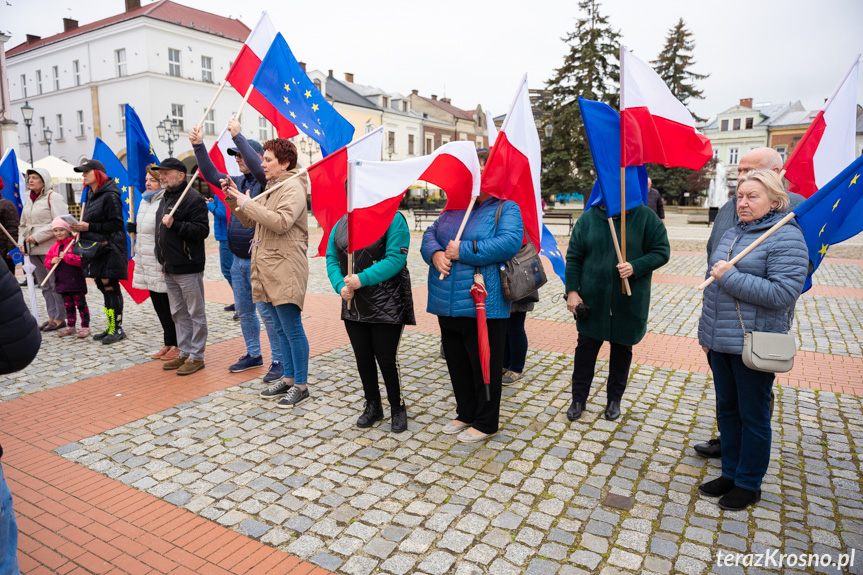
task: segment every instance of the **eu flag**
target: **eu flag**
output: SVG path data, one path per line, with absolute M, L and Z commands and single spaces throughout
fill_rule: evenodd
M 15 152 L 13 148 L 8 148 L 0 163 L 0 179 L 2 179 L 3 187 L 0 193 L 4 199 L 11 201 L 16 208 L 20 217 L 23 206 L 20 193 L 21 193 L 23 184 L 23 178 L 20 172 Z
M 148 137 L 138 116 L 130 104 L 125 104 L 127 161 L 128 173 L 128 184 L 136 189 L 139 194 L 144 188 L 147 166 L 159 163 Z
M 807 244 L 811 266 L 803 291 L 807 291 L 812 285 L 811 277 L 822 261 L 831 245 L 847 240 L 863 231 L 863 156 L 860 156 L 838 175 L 795 209 L 796 221 L 802 230 Z
M 354 128 L 345 118 L 340 115 L 317 89 L 296 60 L 282 34 L 278 33 L 263 60 L 252 82 L 257 90 L 284 116 L 320 145 L 324 157 L 348 144 L 352 140 Z
M 544 223 L 542 227 L 541 246 L 540 255 L 547 257 L 550 261 L 554 271 L 565 284 L 565 270 L 566 264 L 555 238 Z
M 585 206 L 585 210 L 596 205 L 604 204 L 608 217 L 621 213 L 621 195 L 620 168 L 621 164 L 620 115 L 607 104 L 578 97 L 578 102 L 597 177 L 592 191 L 589 205 Z M 626 167 L 626 209 L 629 210 L 647 202 L 647 172 L 644 165 Z

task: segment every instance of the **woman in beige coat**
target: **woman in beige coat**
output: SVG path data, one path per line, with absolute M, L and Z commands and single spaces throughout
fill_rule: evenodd
M 278 187 L 260 200 L 252 200 L 248 192 L 241 194 L 231 178 L 220 181 L 226 193 L 226 204 L 245 227 L 255 227 L 251 256 L 251 280 L 253 301 L 264 303 L 270 313 L 279 336 L 284 366 L 284 378 L 260 394 L 263 398 L 281 398 L 277 407 L 290 408 L 309 398 L 307 385 L 309 345 L 301 320 L 301 313 L 308 282 L 308 232 L 305 176 L 296 178 L 297 151 L 295 145 L 286 139 L 275 139 L 265 142 L 262 165 L 267 181 L 265 192 Z

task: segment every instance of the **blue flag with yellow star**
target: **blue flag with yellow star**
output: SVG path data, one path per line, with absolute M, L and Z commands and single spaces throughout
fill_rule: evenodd
M 261 64 L 252 82 L 257 90 L 284 116 L 320 145 L 324 157 L 348 144 L 352 140 L 354 128 L 345 118 L 341 116 L 318 90 L 297 62 L 282 34 L 278 33 Z
M 101 139 L 97 138 L 93 154 L 93 159 L 100 161 L 105 167 L 106 175 L 114 181 L 121 192 L 121 197 L 123 204 L 123 213 L 125 222 L 131 221 L 130 211 L 133 201 L 135 208 L 135 213 L 137 213 L 137 208 L 140 204 L 141 198 L 141 194 L 139 190 L 130 186 L 130 178 L 127 171 L 111 149 Z M 132 253 L 131 246 L 131 239 L 127 233 L 127 252 L 131 258 Z
M 128 173 L 128 185 L 133 186 L 138 194 L 145 189 L 146 167 L 150 165 L 159 163 L 148 137 L 138 116 L 130 104 L 125 104 L 127 161 Z
M 23 203 L 21 197 L 23 178 L 20 172 L 15 152 L 13 148 L 8 148 L 0 163 L 0 178 L 3 184 L 1 192 L 3 198 L 12 201 L 20 217 L 23 207 Z
M 566 264 L 555 238 L 544 223 L 542 229 L 541 246 L 540 255 L 548 258 L 552 264 L 553 270 L 565 284 L 565 270 Z
M 860 156 L 838 175 L 795 209 L 796 221 L 803 231 L 812 265 L 803 290 L 807 291 L 812 285 L 811 277 L 822 261 L 831 245 L 847 240 L 863 231 L 863 156 Z

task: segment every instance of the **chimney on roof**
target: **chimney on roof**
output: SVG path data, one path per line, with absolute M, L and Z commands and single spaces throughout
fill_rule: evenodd
M 432 100 L 437 101 L 437 96 L 436 94 L 432 94 L 431 97 Z
M 418 91 L 419 90 L 415 89 L 411 91 L 413 95 L 418 95 Z
M 40 40 L 41 40 L 41 36 L 31 34 L 27 34 L 26 37 L 26 43 L 34 43 Z
M 126 12 L 130 12 L 131 11 L 141 7 L 141 1 L 139 0 L 125 0 L 125 4 Z
M 345 78 L 345 81 L 349 83 L 353 83 L 354 81 L 354 74 L 352 73 L 345 72 L 344 74 Z
M 63 18 L 64 32 L 68 32 L 68 31 L 76 29 L 79 25 L 78 21 L 70 18 Z
M 745 99 L 740 99 L 740 106 L 750 108 L 750 110 L 753 106 L 753 99 L 751 98 L 743 98 Z
M 449 98 L 444 97 L 439 100 L 444 103 L 451 104 L 451 99 Z
M 299 65 L 304 72 L 306 71 L 306 63 L 301 61 L 297 63 L 299 64 Z
M 333 71 L 334 70 L 330 69 L 328 71 L 328 76 L 329 78 L 333 78 Z

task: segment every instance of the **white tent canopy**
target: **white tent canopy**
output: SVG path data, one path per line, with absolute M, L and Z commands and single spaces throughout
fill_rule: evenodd
M 34 168 L 39 168 L 47 170 L 51 176 L 53 185 L 62 184 L 83 184 L 82 175 L 74 171 L 74 165 L 54 156 L 47 156 L 34 162 Z M 26 170 L 30 169 L 29 162 L 23 161 L 19 158 L 18 163 L 21 173 L 26 173 Z

